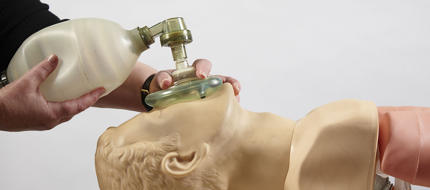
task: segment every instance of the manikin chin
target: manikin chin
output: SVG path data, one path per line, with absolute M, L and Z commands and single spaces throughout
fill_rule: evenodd
M 359 190 L 372 189 L 375 172 L 375 163 L 378 131 L 377 108 L 372 102 L 353 100 L 344 100 L 331 103 L 315 109 L 300 120 L 295 121 L 269 113 L 256 113 L 245 110 L 237 103 L 231 85 L 225 84 L 215 94 L 203 100 L 177 104 L 163 109 L 140 114 L 118 127 L 109 127 L 99 139 L 96 154 L 96 172 L 101 190 L 226 190 L 301 190 L 324 189 L 336 190 L 355 189 Z

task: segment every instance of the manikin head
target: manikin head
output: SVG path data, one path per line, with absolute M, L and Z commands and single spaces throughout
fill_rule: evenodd
M 99 139 L 96 154 L 96 170 L 101 190 L 156 190 L 167 189 L 190 190 L 194 189 L 205 190 L 248 189 L 262 189 L 250 183 L 257 178 L 264 181 L 264 177 L 273 180 L 278 180 L 281 188 L 287 172 L 290 141 L 294 122 L 269 114 L 260 114 L 249 112 L 241 108 L 236 101 L 232 88 L 229 84 L 224 84 L 220 90 L 203 100 L 177 104 L 158 110 L 154 110 L 149 113 L 142 113 L 118 127 L 108 128 Z M 264 136 L 273 136 L 280 132 L 284 135 L 285 142 L 268 142 Z M 274 167 L 257 165 L 255 163 L 275 162 Z M 256 149 L 261 149 L 262 154 L 254 155 Z M 252 167 L 260 167 L 257 172 L 252 172 Z M 263 126 L 267 126 L 263 132 L 258 130 Z M 264 167 L 269 169 L 267 173 L 260 169 Z M 270 155 L 270 152 L 275 152 L 277 156 Z M 245 176 L 249 181 L 241 179 Z M 265 149 L 269 154 L 263 154 Z

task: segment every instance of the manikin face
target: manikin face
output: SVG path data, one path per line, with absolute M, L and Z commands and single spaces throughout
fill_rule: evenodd
M 196 144 L 200 144 L 203 142 L 207 142 L 216 135 L 220 133 L 225 133 L 225 131 L 219 131 L 225 126 L 233 121 L 232 117 L 238 115 L 238 112 L 243 112 L 236 101 L 230 84 L 225 84 L 220 90 L 211 96 L 201 100 L 186 103 L 178 104 L 159 110 L 154 110 L 149 113 L 143 113 L 114 129 L 116 138 L 118 145 L 124 145 L 134 143 L 140 141 L 157 141 L 163 137 L 175 134 L 180 135 L 181 139 L 180 146 L 183 148 L 191 147 Z M 234 118 L 236 121 L 238 118 Z
M 128 183 L 133 185 L 127 186 L 127 190 L 136 189 L 165 189 L 174 183 L 175 189 L 207 189 L 222 189 L 222 181 L 213 182 L 219 175 L 215 170 L 207 168 L 214 168 L 209 155 L 218 149 L 217 145 L 229 140 L 235 130 L 233 122 L 237 122 L 237 118 L 243 111 L 236 102 L 232 88 L 229 84 L 225 84 L 215 93 L 211 96 L 201 100 L 173 105 L 160 110 L 154 110 L 149 113 L 142 113 L 116 128 L 109 128 L 99 139 L 96 157 L 96 169 L 101 190 L 114 189 L 125 189 L 124 185 Z M 211 183 L 218 183 L 217 186 Z

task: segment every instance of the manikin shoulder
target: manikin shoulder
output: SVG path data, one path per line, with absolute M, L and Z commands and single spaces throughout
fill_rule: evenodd
M 372 102 L 368 101 L 351 99 L 346 99 L 329 103 L 316 108 L 309 112 L 300 122 L 317 122 L 313 125 L 332 125 L 338 123 L 343 123 L 341 124 L 350 123 L 354 123 L 358 120 L 362 121 L 364 119 L 373 122 L 377 122 L 378 113 L 376 105 Z
M 373 182 L 377 145 L 378 131 L 378 114 L 376 106 L 372 102 L 348 99 L 334 102 L 321 106 L 311 111 L 302 119 L 298 121 L 294 129 L 292 141 L 292 146 L 289 169 L 285 184 L 285 189 L 303 190 L 322 189 L 371 189 Z

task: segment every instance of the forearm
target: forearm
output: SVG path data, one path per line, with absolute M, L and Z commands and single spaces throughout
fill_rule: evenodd
M 141 96 L 140 91 L 143 84 L 148 77 L 157 71 L 153 68 L 140 62 L 137 62 L 130 75 L 124 83 L 119 87 L 106 96 L 98 100 L 98 101 L 94 106 L 98 107 L 109 108 L 113 108 L 124 109 L 142 112 L 142 111 L 146 111 L 141 101 Z
M 418 185 L 430 186 L 430 159 L 430 108 L 410 107 L 378 107 L 379 117 L 379 124 L 380 128 L 379 141 L 379 146 L 381 162 L 381 170 L 385 173 Z

